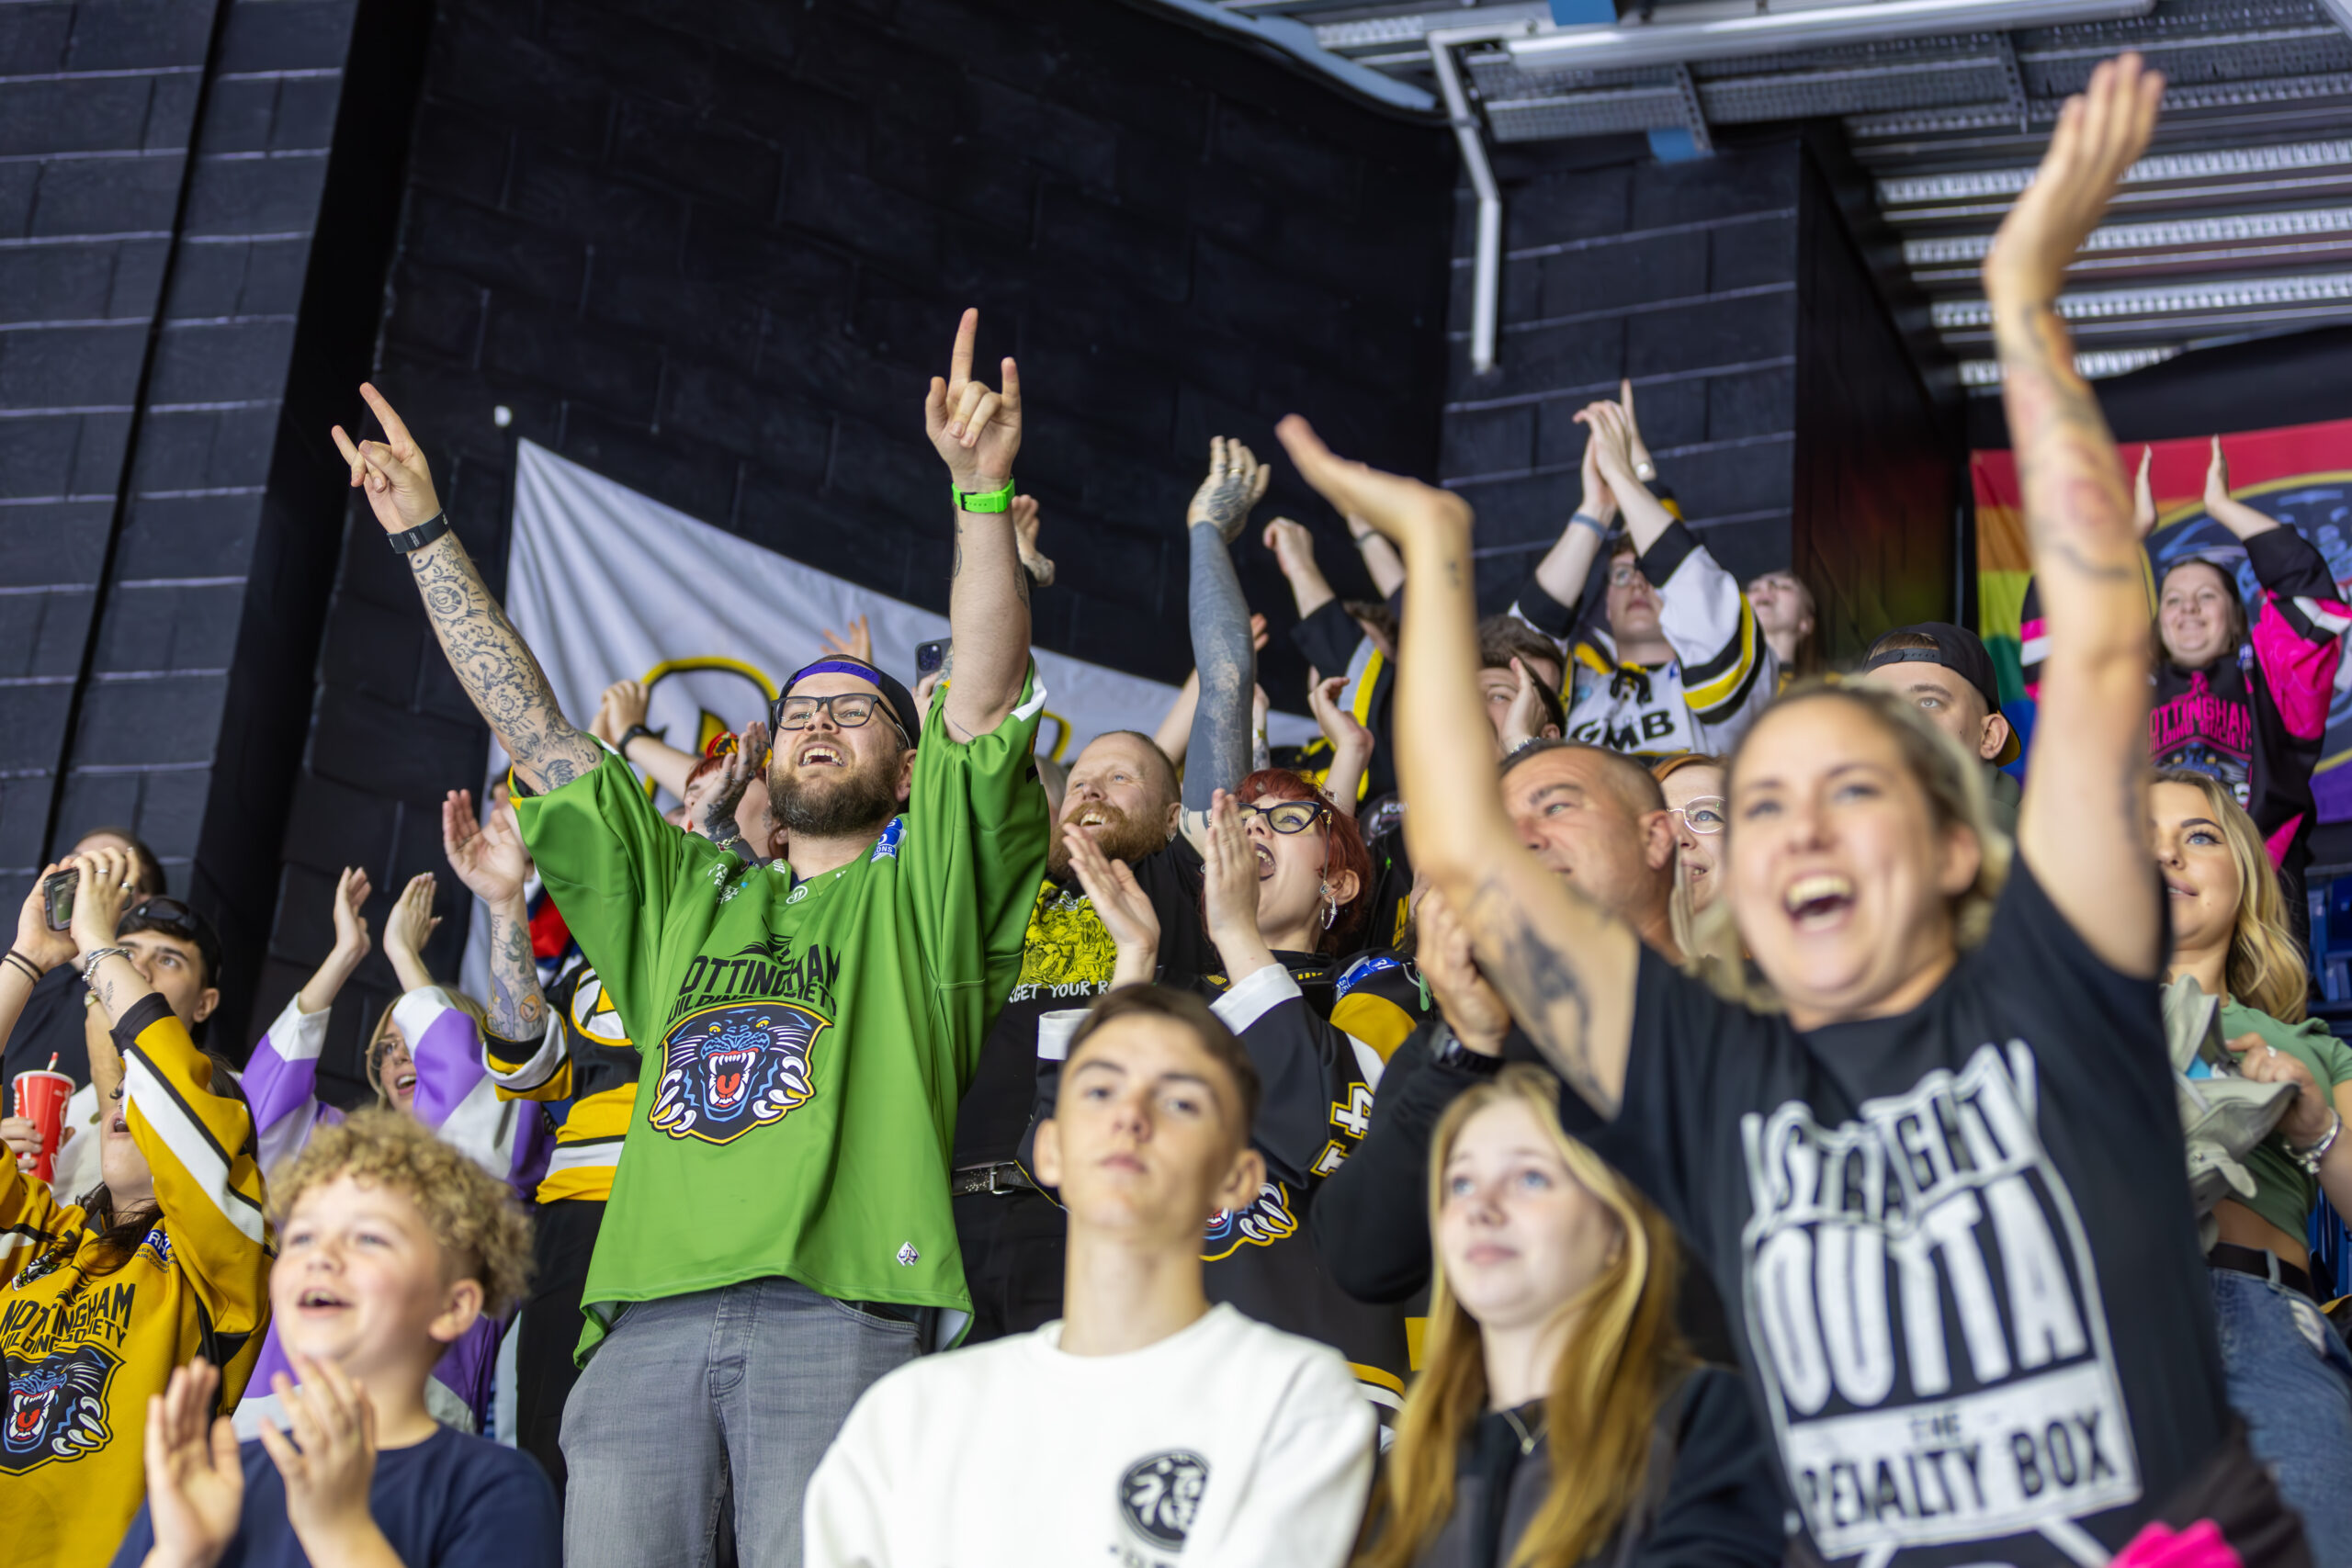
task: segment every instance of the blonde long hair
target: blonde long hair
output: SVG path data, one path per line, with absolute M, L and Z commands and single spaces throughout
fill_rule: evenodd
M 382 1080 L 381 1064 L 388 1039 L 393 1029 L 398 1003 L 413 992 L 408 992 L 382 1009 L 363 1050 L 363 1071 L 380 1108 L 391 1105 L 390 1096 Z M 486 1014 L 481 1003 L 455 987 L 436 984 L 426 988 L 439 991 L 450 1003 L 471 1018 L 479 1035 L 488 1032 Z M 403 1039 L 413 1059 L 416 1043 Z
M 2012 841 L 1991 824 L 1985 768 L 1904 696 L 1873 687 L 1817 678 L 1798 682 L 1769 706 L 1767 715 L 1804 702 L 1842 701 L 1863 713 L 1897 744 L 1905 768 L 1927 798 L 1933 833 L 1940 835 L 1957 825 L 1971 831 L 1981 850 L 1976 880 L 1952 901 L 1951 916 L 1956 948 L 1964 953 L 1981 944 L 1989 932 L 2000 893 L 2007 879 L 2013 853 Z M 1769 983 L 1749 972 L 1726 887 L 1694 919 L 1686 970 L 1726 998 L 1759 1011 L 1780 1011 L 1782 1003 Z M 1759 726 L 1752 726 L 1724 762 L 1726 792 L 1733 787 L 1747 744 Z M 1729 810 L 1717 863 L 1727 877 L 1733 840 L 1738 829 L 1735 813 Z
M 2291 933 L 2283 888 L 2259 829 L 2225 785 L 2211 776 L 2182 769 L 2156 771 L 2153 783 L 2194 787 L 2203 795 L 2211 818 L 2220 824 L 2239 878 L 2239 892 L 2223 981 L 2232 998 L 2286 1023 L 2300 1023 L 2304 1018 L 2309 977 L 2303 953 Z
M 1570 1568 L 1604 1545 L 1643 1488 L 1657 1412 L 1673 1382 L 1692 1364 L 1673 1320 L 1679 1253 L 1668 1222 L 1593 1152 L 1563 1131 L 1557 1114 L 1559 1082 L 1541 1068 L 1514 1063 L 1449 1106 L 1433 1134 L 1429 1159 L 1430 1232 L 1439 1231 L 1446 1166 L 1465 1124 L 1478 1112 L 1498 1103 L 1523 1102 L 1555 1142 L 1572 1176 L 1611 1212 L 1623 1242 L 1598 1278 L 1556 1310 L 1576 1325 L 1554 1370 L 1544 1409 L 1552 1477 L 1544 1501 L 1511 1556 L 1512 1568 Z M 1433 1271 L 1424 1365 L 1405 1402 L 1387 1466 L 1373 1502 L 1370 1540 L 1357 1561 L 1364 1568 L 1408 1568 L 1443 1528 L 1455 1507 L 1455 1471 L 1462 1440 L 1488 1401 L 1480 1327 L 1452 1292 L 1441 1255 Z

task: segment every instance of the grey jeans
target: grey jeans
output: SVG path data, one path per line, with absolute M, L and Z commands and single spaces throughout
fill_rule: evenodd
M 597 1348 L 571 1393 L 562 1420 L 561 1446 L 569 1474 L 565 1501 L 564 1557 L 569 1568 L 633 1568 L 658 1563 L 708 1568 L 728 1476 L 734 1477 L 734 1526 L 741 1568 L 797 1568 L 802 1560 L 802 1503 L 808 1479 L 857 1399 L 870 1384 L 917 1353 L 917 1325 L 853 1307 L 781 1277 L 629 1306 Z

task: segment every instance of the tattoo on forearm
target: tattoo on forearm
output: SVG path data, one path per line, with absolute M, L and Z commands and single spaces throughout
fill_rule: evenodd
M 538 978 L 527 925 L 494 909 L 492 913 L 491 941 L 492 992 L 487 1019 L 493 1032 L 507 1040 L 523 1041 L 537 1037 L 544 1028 L 547 1007 Z
M 2005 310 L 1996 318 L 1998 348 L 2004 373 L 2004 396 L 2015 448 L 2027 527 L 2040 567 L 2106 584 L 2137 583 L 2139 549 L 2122 471 L 2097 400 L 2074 367 L 2070 336 L 2052 309 L 2033 304 Z
M 1254 653 L 1247 607 L 1225 538 L 1205 522 L 1188 529 L 1191 554 L 1189 622 L 1199 682 L 1199 696 L 1189 738 L 1182 805 L 1189 811 L 1207 811 L 1216 789 L 1236 787 L 1250 770 L 1253 746 L 1252 701 Z
M 1592 1059 L 1590 1039 L 1591 1010 L 1587 986 L 1571 956 L 1534 927 L 1503 879 L 1496 876 L 1482 884 L 1471 900 L 1470 914 L 1474 930 L 1496 935 L 1499 950 L 1489 965 L 1482 950 L 1479 966 L 1508 1004 L 1514 1017 L 1564 1080 L 1596 1110 L 1613 1116 L 1621 1097 L 1601 1086 Z
M 539 775 L 548 788 L 560 787 L 594 766 L 602 751 L 598 744 L 565 719 L 547 677 L 453 534 L 409 556 L 412 569 L 429 617 L 451 665 L 477 708 L 518 765 Z

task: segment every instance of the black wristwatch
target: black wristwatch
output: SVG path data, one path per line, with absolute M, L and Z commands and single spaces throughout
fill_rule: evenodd
M 618 739 L 615 749 L 626 761 L 626 749 L 632 739 L 642 737 L 661 741 L 666 732 L 653 730 L 641 722 L 629 726 Z
M 412 553 L 425 547 L 450 531 L 452 525 L 448 519 L 445 509 L 424 523 L 413 528 L 389 536 L 387 541 L 395 552 L 404 554 Z
M 1463 1043 L 1449 1024 L 1441 1021 L 1428 1045 L 1432 1065 L 1447 1066 L 1476 1077 L 1491 1077 L 1498 1074 L 1505 1063 L 1499 1055 L 1490 1055 L 1472 1050 Z

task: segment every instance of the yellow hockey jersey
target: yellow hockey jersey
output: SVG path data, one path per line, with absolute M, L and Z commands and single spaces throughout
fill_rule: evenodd
M 220 1409 L 235 1405 L 260 1347 L 273 1252 L 251 1118 L 242 1100 L 212 1090 L 212 1066 L 158 996 L 137 1001 L 112 1030 L 123 1060 L 127 1128 L 149 1164 L 160 1214 L 126 1262 L 107 1254 L 82 1206 L 59 1201 L 47 1186 L 0 1159 L 0 1343 L 8 1387 L 5 1419 L 0 1419 L 0 1553 L 12 1568 L 79 1568 L 112 1556 L 143 1498 L 142 1450 L 148 1396 L 162 1393 L 173 1370 L 200 1353 L 224 1368 Z

